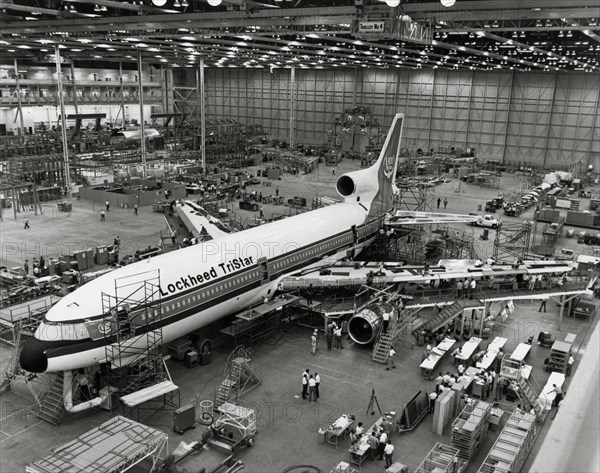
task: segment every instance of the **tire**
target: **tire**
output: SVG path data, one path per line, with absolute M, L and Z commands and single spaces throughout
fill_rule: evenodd
M 490 227 L 495 230 L 498 228 L 498 225 L 496 224 L 494 224 Z
M 212 341 L 209 339 L 202 339 L 198 344 L 199 349 L 201 354 L 207 351 L 210 352 L 212 348 Z M 207 350 L 204 349 L 206 348 Z

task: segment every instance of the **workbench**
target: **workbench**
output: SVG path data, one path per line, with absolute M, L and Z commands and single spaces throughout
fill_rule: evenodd
M 349 433 L 350 429 L 354 423 L 354 421 L 349 415 L 345 414 L 340 417 L 326 429 L 325 435 L 325 439 L 327 443 L 334 445 L 337 447 L 340 440 L 343 440 Z
M 487 370 L 494 362 L 499 351 L 506 343 L 508 339 L 501 337 L 496 337 L 489 345 L 486 353 L 480 362 L 475 365 L 478 367 Z
M 461 350 L 461 353 L 454 357 L 458 360 L 465 361 L 465 362 L 469 360 L 483 340 L 478 337 L 473 337 L 464 344 Z
M 422 375 L 425 379 L 431 380 L 433 372 L 438 363 L 442 360 L 456 342 L 455 340 L 450 338 L 446 338 L 436 346 L 428 356 L 423 361 L 420 366 Z
M 518 345 L 510 356 L 510 359 L 516 361 L 523 361 L 529 352 L 531 348 L 531 345 L 523 342 Z
M 350 464 L 356 465 L 360 468 L 362 464 L 367 458 L 369 455 L 369 448 L 370 450 L 369 440 L 371 436 L 370 432 L 365 432 L 357 442 L 349 448 L 350 458 Z

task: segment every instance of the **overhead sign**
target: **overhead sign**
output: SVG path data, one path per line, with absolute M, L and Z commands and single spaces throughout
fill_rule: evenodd
M 360 21 L 358 24 L 358 33 L 371 33 L 380 34 L 385 32 L 385 21 Z

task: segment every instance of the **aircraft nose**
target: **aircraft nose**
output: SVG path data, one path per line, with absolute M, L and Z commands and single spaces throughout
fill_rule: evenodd
M 37 373 L 41 373 L 45 372 L 48 366 L 48 360 L 44 352 L 43 346 L 35 339 L 29 339 L 23 346 L 20 356 L 20 364 L 23 369 L 29 372 Z

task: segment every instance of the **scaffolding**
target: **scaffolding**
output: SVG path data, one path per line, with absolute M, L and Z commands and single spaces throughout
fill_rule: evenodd
M 459 457 L 459 449 L 438 442 L 427 455 L 422 463 L 416 468 L 415 473 L 457 473 L 462 470 L 461 461 Z
M 110 368 L 107 373 L 107 384 L 118 388 L 122 396 L 159 383 L 168 378 L 160 350 L 162 343 L 162 317 L 160 293 L 160 277 L 159 270 L 156 270 L 115 279 L 114 294 L 101 293 L 103 315 L 102 324 L 95 324 L 93 328 L 89 326 L 91 338 L 109 337 L 111 342 L 105 345 L 105 358 Z
M 262 378 L 256 366 L 253 362 L 253 358 L 251 354 L 251 349 L 238 346 L 233 351 L 228 358 L 223 371 L 224 379 L 219 386 L 215 394 L 215 406 L 219 407 L 228 402 L 231 395 L 237 403 L 241 396 L 262 383 Z
M 497 262 L 507 262 L 511 263 L 518 259 L 524 259 L 529 251 L 531 240 L 532 221 L 526 221 L 521 223 L 509 223 L 505 222 L 497 229 L 494 244 L 493 254 L 494 258 Z
M 370 247 L 361 255 L 361 259 L 380 261 L 396 262 L 401 261 L 410 264 L 420 264 L 424 262 L 435 263 L 441 259 L 476 259 L 477 257 L 472 229 L 460 230 L 443 224 L 425 225 L 398 227 L 392 232 L 378 236 Z
M 423 183 L 399 183 L 397 186 L 398 191 L 394 198 L 394 203 L 398 210 L 421 211 L 432 211 L 434 198 L 435 197 L 431 191 L 431 188 Z

